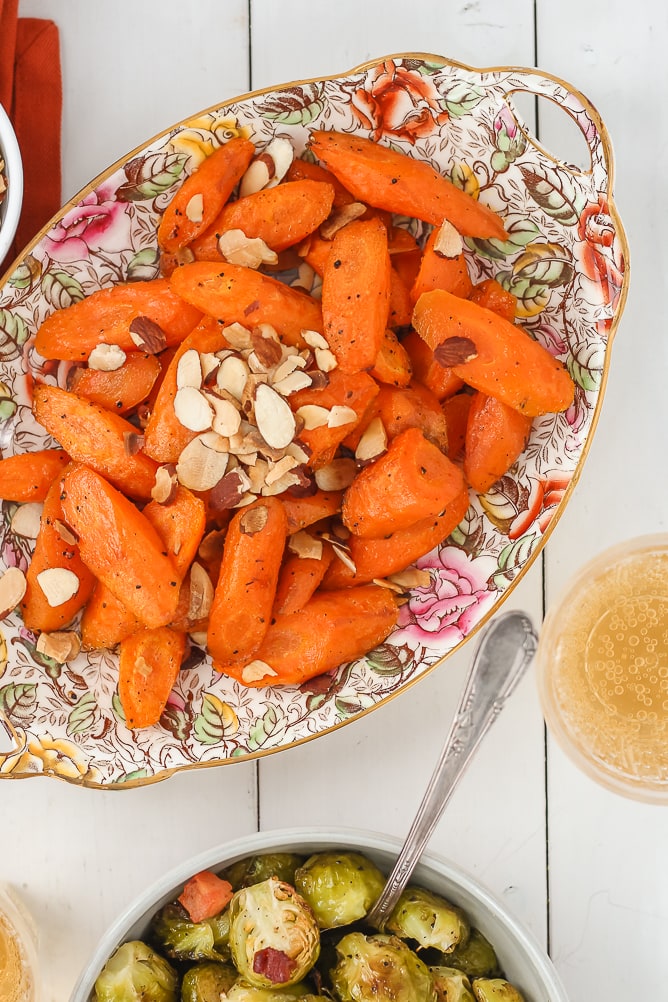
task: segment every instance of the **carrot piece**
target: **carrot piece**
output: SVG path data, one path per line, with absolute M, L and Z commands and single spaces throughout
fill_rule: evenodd
M 410 291 L 404 280 L 393 265 L 390 274 L 390 290 L 389 303 L 388 326 L 394 328 L 409 326 L 412 318 L 412 301 L 410 297 Z
M 40 520 L 40 525 L 33 553 L 26 572 L 27 588 L 20 608 L 26 628 L 34 632 L 58 630 L 69 624 L 88 600 L 95 586 L 95 577 L 81 559 L 79 547 L 66 533 L 64 525 L 64 515 L 61 500 L 61 479 L 59 475 L 52 483 L 46 496 Z M 76 577 L 71 580 L 76 589 L 75 593 L 65 601 L 55 606 L 50 604 L 40 584 L 42 571 L 53 572 L 56 568 L 72 573 Z
M 317 233 L 313 233 L 303 241 L 298 250 L 300 255 L 307 264 L 315 271 L 317 275 L 322 276 L 325 269 L 326 262 L 332 247 L 332 240 L 325 239 Z
M 300 611 L 276 616 L 257 652 L 255 664 L 214 662 L 214 668 L 252 687 L 289 684 L 298 685 L 309 679 L 360 657 L 386 639 L 397 622 L 397 607 L 390 589 L 371 584 L 339 591 L 317 592 Z
M 228 527 L 220 573 L 214 594 L 207 637 L 209 651 L 214 659 L 227 663 L 231 661 L 241 662 L 252 658 L 260 645 L 269 626 L 287 534 L 287 517 L 280 499 L 270 496 L 251 503 L 234 515 Z
M 233 889 L 230 882 L 218 876 L 211 871 L 205 870 L 196 874 L 187 881 L 182 892 L 177 899 L 188 914 L 192 922 L 197 923 L 217 915 L 226 907 L 233 895 Z
M 54 448 L 27 453 L 22 453 L 0 459 L 0 499 L 17 502 L 43 502 L 53 482 L 63 471 L 70 461 L 66 451 Z
M 396 574 L 405 569 L 444 541 L 464 518 L 469 505 L 468 490 L 464 489 L 446 504 L 444 511 L 435 517 L 418 521 L 414 525 L 381 538 L 371 538 L 365 539 L 353 534 L 348 538 L 349 555 L 355 566 L 354 571 L 340 560 L 332 560 L 322 584 L 322 589 L 338 589 L 366 583 Z
M 249 238 L 260 238 L 273 250 L 278 253 L 298 243 L 315 230 L 327 217 L 331 210 L 334 194 L 332 186 L 318 181 L 302 180 L 282 183 L 241 198 L 226 205 L 211 225 L 202 235 L 192 242 L 191 249 L 197 260 L 224 260 L 218 245 L 218 237 L 229 230 L 240 229 Z
M 80 301 L 53 313 L 38 328 L 35 339 L 35 349 L 44 358 L 61 360 L 84 361 L 99 343 L 116 344 L 125 351 L 136 351 L 137 346 L 131 338 L 130 326 L 140 318 L 146 318 L 161 328 L 166 340 L 166 346 L 180 343 L 200 319 L 202 313 L 171 292 L 167 278 L 158 278 L 149 281 L 120 284 L 97 291 Z
M 468 417 L 473 395 L 467 392 L 461 392 L 453 395 L 442 402 L 441 406 L 446 420 L 448 445 L 447 452 L 448 457 L 454 462 L 462 460 L 464 454 Z
M 147 727 L 158 723 L 179 673 L 185 651 L 186 636 L 165 626 L 152 629 L 142 628 L 122 640 L 120 645 L 118 671 L 118 694 L 125 716 L 126 726 L 131 729 Z
M 464 489 L 463 473 L 417 428 L 409 428 L 398 435 L 390 444 L 386 453 L 361 470 L 344 493 L 342 505 L 342 521 L 350 531 L 365 538 L 376 537 L 406 529 L 423 519 L 438 515 L 453 498 Z
M 323 333 L 338 362 L 339 369 L 345 373 L 357 372 L 371 368 L 379 352 L 385 330 L 388 324 L 391 268 L 385 227 L 377 218 L 366 220 L 356 220 L 341 228 L 333 238 L 331 251 L 326 260 L 322 278 L 322 303 Z
M 142 628 L 142 623 L 102 582 L 98 581 L 83 610 L 81 621 L 81 639 L 84 647 L 90 649 L 112 649 L 133 633 Z
M 178 363 L 187 350 L 194 349 L 202 353 L 215 352 L 226 346 L 221 324 L 209 317 L 205 317 L 177 349 L 167 367 L 144 429 L 144 442 L 143 451 L 158 463 L 176 463 L 185 446 L 196 437 L 196 433 L 187 428 L 178 420 L 174 408 L 174 402 L 177 390 L 177 375 Z
M 157 531 L 131 501 L 93 470 L 85 466 L 79 466 L 65 474 L 62 503 L 66 521 L 78 536 L 81 560 L 146 627 L 153 628 L 167 624 L 173 618 L 179 598 L 178 576 Z
M 410 216 L 437 225 L 447 218 L 463 236 L 506 239 L 507 235 L 500 217 L 490 209 L 450 182 L 429 164 L 357 135 L 316 130 L 312 132 L 309 142 L 310 149 L 358 200 L 394 213 Z
M 464 457 L 464 473 L 469 484 L 479 493 L 485 493 L 512 465 L 525 448 L 532 422 L 531 418 L 495 399 L 478 392 L 472 399 L 467 422 Z
M 158 244 L 163 250 L 172 253 L 185 247 L 208 228 L 218 215 L 247 168 L 255 152 L 254 143 L 242 137 L 234 137 L 210 154 L 182 184 L 164 211 L 158 227 Z
M 125 448 L 126 436 L 136 434 L 137 429 L 126 419 L 78 395 L 49 384 L 39 384 L 33 390 L 33 412 L 36 419 L 64 448 L 73 460 L 88 465 L 103 475 L 115 486 L 134 498 L 148 498 L 154 485 L 157 463 L 141 451 L 131 455 Z
M 460 390 L 464 384 L 462 379 L 455 375 L 451 367 L 442 365 L 435 359 L 433 351 L 415 330 L 411 330 L 402 340 L 402 344 L 410 359 L 415 380 L 429 389 L 438 400 L 443 400 Z
M 429 389 L 418 383 L 412 382 L 409 386 L 401 388 L 385 385 L 380 387 L 376 402 L 376 412 L 382 420 L 389 441 L 408 428 L 419 428 L 427 438 L 440 448 L 444 453 L 447 449 L 447 428 L 439 401 Z
M 161 370 L 161 363 L 156 355 L 133 352 L 127 354 L 126 361 L 117 370 L 107 371 L 81 366 L 73 368 L 68 375 L 67 389 L 121 415 L 127 414 L 148 398 Z
M 420 253 L 420 247 L 414 236 L 406 229 L 400 226 L 392 225 L 388 231 L 388 248 L 391 255 L 398 257 L 404 254 L 409 253 L 416 252 Z
M 392 260 L 393 268 L 401 279 L 408 290 L 410 290 L 417 277 L 422 259 L 422 250 L 418 245 L 415 249 L 393 255 Z
M 320 165 L 312 161 L 295 158 L 288 169 L 285 176 L 286 181 L 309 180 L 330 184 L 334 190 L 333 207 L 338 208 L 351 203 L 355 200 L 353 196 L 332 173 Z
M 379 382 L 399 387 L 405 387 L 410 383 L 412 375 L 412 367 L 408 353 L 393 331 L 388 328 L 384 333 L 380 349 L 373 366 L 370 371 L 370 375 Z
M 288 614 L 300 610 L 312 596 L 320 584 L 333 558 L 333 551 L 330 547 L 324 548 L 320 557 L 302 557 L 295 553 L 288 554 L 283 563 L 280 570 L 274 604 L 274 614 Z
M 486 279 L 473 286 L 468 297 L 472 301 L 493 311 L 511 323 L 515 321 L 516 317 L 517 297 L 512 293 L 504 289 L 496 279 Z
M 332 459 L 337 448 L 356 425 L 360 423 L 372 401 L 379 391 L 379 386 L 367 372 L 345 373 L 338 367 L 329 372 L 329 383 L 323 387 L 306 388 L 295 392 L 289 398 L 290 406 L 297 415 L 300 408 L 307 405 L 317 405 L 331 410 L 335 406 L 346 407 L 355 412 L 356 417 L 340 425 L 333 427 L 326 424 L 313 428 L 300 430 L 299 441 L 304 444 L 309 455 L 309 465 L 313 470 L 327 464 Z
M 435 251 L 435 244 L 439 234 L 438 229 L 433 229 L 425 244 L 419 270 L 410 291 L 411 300 L 413 304 L 417 301 L 422 293 L 437 288 L 445 289 L 453 294 L 467 298 L 473 290 L 473 284 L 469 275 L 467 264 L 463 252 L 455 257 L 447 257 Z
M 196 555 L 206 527 L 206 509 L 204 501 L 182 485 L 178 485 L 173 499 L 166 503 L 160 503 L 154 500 L 148 503 L 143 510 L 144 515 L 156 530 L 164 543 L 177 574 L 182 579 Z
M 413 320 L 415 328 L 428 345 L 450 365 L 455 373 L 471 386 L 530 416 L 566 410 L 574 398 L 574 383 L 566 367 L 521 328 L 510 323 L 490 310 L 440 289 L 422 294 L 415 306 Z M 460 364 L 451 363 L 460 353 L 469 360 Z
M 288 533 L 292 534 L 339 512 L 343 495 L 343 491 L 325 491 L 318 489 L 312 494 L 301 497 L 293 496 L 288 493 L 282 495 L 283 504 L 286 512 L 288 524 Z
M 302 335 L 304 328 L 322 332 L 322 314 L 320 304 L 305 293 L 290 287 L 275 279 L 243 266 L 210 262 L 195 262 L 176 269 L 170 279 L 173 291 L 203 312 L 227 324 L 237 322 L 251 327 L 267 321 L 274 326 L 285 343 L 305 347 Z

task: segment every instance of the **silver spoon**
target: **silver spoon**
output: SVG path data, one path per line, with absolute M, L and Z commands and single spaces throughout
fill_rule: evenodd
M 501 615 L 488 626 L 482 635 L 471 664 L 457 710 L 439 758 L 413 822 L 382 892 L 365 921 L 381 931 L 408 881 L 456 786 L 484 736 L 498 715 L 531 661 L 536 650 L 537 636 L 529 618 L 523 612 L 511 611 Z

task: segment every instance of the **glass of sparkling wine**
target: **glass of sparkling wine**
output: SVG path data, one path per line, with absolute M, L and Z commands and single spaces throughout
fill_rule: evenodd
M 557 602 L 550 606 L 541 631 L 536 661 L 539 693 L 548 730 L 574 762 L 591 777 L 614 792 L 647 802 L 668 804 L 668 534 L 637 538 L 609 549 L 581 568 Z
M 37 938 L 34 923 L 21 902 L 11 887 L 0 883 L 0 1001 L 5 1002 L 38 1002 L 37 949 Z

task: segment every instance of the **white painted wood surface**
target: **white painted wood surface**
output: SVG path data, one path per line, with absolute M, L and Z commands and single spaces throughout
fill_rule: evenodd
M 508 602 L 541 619 L 543 582 L 549 602 L 573 569 L 608 544 L 639 533 L 665 530 L 668 343 L 664 306 L 668 290 L 661 180 L 668 144 L 668 79 L 665 73 L 668 15 L 659 0 L 638 0 L 631 8 L 620 0 L 478 0 L 474 2 L 382 0 L 313 0 L 308 6 L 295 0 L 163 0 L 155 6 L 120 0 L 21 0 L 22 15 L 52 17 L 60 27 L 64 78 L 63 199 L 71 196 L 110 163 L 177 120 L 255 87 L 346 70 L 367 59 L 399 51 L 435 52 L 472 65 L 535 64 L 587 93 L 607 122 L 616 148 L 616 199 L 630 238 L 633 279 L 628 306 L 615 343 L 607 394 L 589 458 L 568 509 L 549 541 L 543 567 L 537 564 Z M 120 792 L 83 791 L 48 779 L 0 784 L 0 877 L 21 889 L 40 926 L 45 1002 L 66 1002 L 80 968 L 106 925 L 147 883 L 191 853 L 260 828 L 332 823 L 404 834 L 435 760 L 468 659 L 466 650 L 385 707 L 315 742 L 254 762 L 184 774 L 154 786 Z M 665 998 L 665 944 L 668 940 L 668 810 L 623 800 L 591 784 L 546 739 L 531 675 L 522 684 L 483 746 L 432 839 L 432 846 L 484 881 L 546 945 L 574 1002 Z M 557 116 L 541 117 L 541 139 L 561 154 L 570 132 Z

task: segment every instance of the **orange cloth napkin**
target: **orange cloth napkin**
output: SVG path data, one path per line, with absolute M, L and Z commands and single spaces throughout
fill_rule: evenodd
M 58 27 L 52 20 L 18 17 L 18 0 L 0 0 L 0 100 L 12 121 L 22 155 L 24 176 L 24 195 L 22 211 L 14 244 L 5 262 L 0 263 L 1 274 L 22 248 L 48 221 L 61 205 L 61 148 L 62 86 Z

